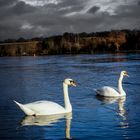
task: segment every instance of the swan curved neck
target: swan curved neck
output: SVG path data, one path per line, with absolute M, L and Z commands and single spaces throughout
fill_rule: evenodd
M 120 94 L 123 94 L 124 92 L 122 85 L 123 75 L 120 74 L 120 76 L 118 82 L 118 90 Z
M 63 84 L 64 96 L 64 100 L 65 108 L 67 112 L 71 112 L 72 111 L 72 107 L 70 103 L 68 92 L 68 84 L 67 86 L 64 82 Z

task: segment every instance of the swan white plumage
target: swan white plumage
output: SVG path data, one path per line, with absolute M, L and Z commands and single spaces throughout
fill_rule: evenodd
M 123 91 L 122 82 L 124 76 L 128 76 L 128 75 L 127 71 L 121 71 L 120 76 L 118 82 L 118 89 L 117 90 L 113 88 L 108 86 L 104 86 L 99 89 L 96 90 L 97 95 L 109 97 L 115 97 L 126 96 L 126 94 L 124 90 Z
M 76 86 L 76 82 L 74 80 L 70 79 L 65 79 L 63 83 L 64 97 L 64 101 L 65 107 L 63 107 L 60 105 L 54 102 L 44 100 L 40 101 L 32 102 L 33 103 L 23 104 L 19 103 L 16 101 L 14 101 L 26 115 L 36 115 L 34 116 L 41 115 L 49 115 L 60 114 L 72 112 L 72 107 L 69 99 L 68 90 L 68 86 Z

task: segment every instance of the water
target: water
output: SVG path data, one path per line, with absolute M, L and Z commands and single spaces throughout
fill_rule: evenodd
M 140 54 L 102 54 L 98 55 L 68 55 L 37 57 L 1 57 L 0 60 L 0 140 L 62 140 L 66 138 L 81 140 L 99 140 L 103 139 L 112 140 L 120 140 L 131 139 L 135 140 L 140 139 L 140 66 Z M 41 117 L 25 117 L 23 112 L 17 107 L 13 101 L 14 100 L 25 103 L 44 99 L 54 101 L 62 105 L 63 105 L 63 93 L 62 85 L 63 79 L 68 78 L 66 77 L 72 78 L 77 81 L 77 87 L 69 87 L 70 98 L 73 108 L 73 112 L 72 116 L 59 116 Z M 104 85 L 117 86 L 117 82 L 118 76 L 121 70 L 127 70 L 130 76 L 129 78 L 124 78 L 123 82 L 123 86 L 127 94 L 127 97 L 122 99 L 101 99 L 96 97 L 94 89 L 95 89 Z

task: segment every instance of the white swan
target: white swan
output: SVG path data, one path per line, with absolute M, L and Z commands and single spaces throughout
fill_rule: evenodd
M 109 97 L 115 97 L 126 96 L 126 94 L 124 90 L 123 91 L 122 82 L 124 76 L 128 76 L 128 73 L 125 71 L 121 71 L 120 76 L 118 82 L 118 89 L 117 90 L 113 88 L 108 86 L 104 86 L 101 88 L 96 90 L 97 95 Z
M 42 101 L 38 101 L 26 104 L 21 104 L 16 101 L 14 101 L 26 115 L 35 115 L 33 116 L 42 115 L 50 115 L 59 114 L 72 112 L 72 107 L 69 99 L 68 90 L 68 86 L 76 86 L 76 84 L 74 80 L 70 79 L 65 79 L 63 83 L 64 97 L 64 101 L 65 107 L 63 107 L 58 104 L 54 102 L 44 100 Z

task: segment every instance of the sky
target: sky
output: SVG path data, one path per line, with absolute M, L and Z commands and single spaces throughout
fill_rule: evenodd
M 136 29 L 140 29 L 140 0 L 0 0 L 0 40 L 11 39 L 17 39 L 21 37 L 25 38 L 44 37 L 55 35 L 63 34 L 65 32 L 79 33 L 84 32 L 90 33 L 91 32 L 96 32 L 112 30 L 131 29 L 131 30 Z

